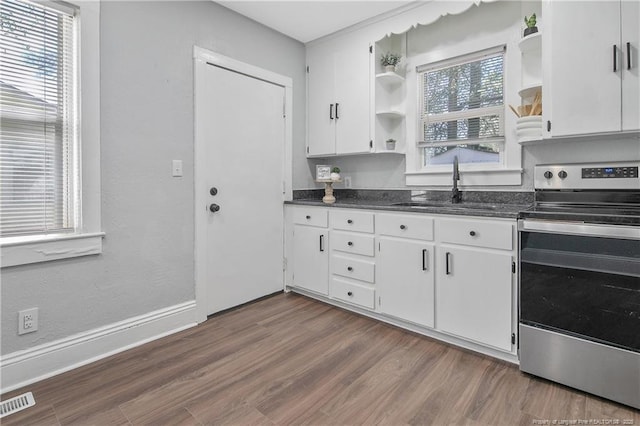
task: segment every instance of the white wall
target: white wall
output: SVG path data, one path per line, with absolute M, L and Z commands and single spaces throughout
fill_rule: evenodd
M 304 45 L 209 1 L 197 2 L 127 2 L 101 2 L 101 118 L 102 228 L 106 232 L 103 255 L 2 269 L 1 302 L 1 350 L 3 355 L 49 342 L 169 306 L 194 299 L 193 90 L 192 50 L 194 44 L 293 78 L 294 85 L 293 126 L 294 156 L 304 158 L 305 75 L 304 70 Z M 40 309 L 38 332 L 17 336 L 17 311 L 36 306 Z M 181 159 L 184 163 L 184 178 L 171 178 L 171 159 Z M 296 161 L 297 168 L 306 167 L 306 161 Z

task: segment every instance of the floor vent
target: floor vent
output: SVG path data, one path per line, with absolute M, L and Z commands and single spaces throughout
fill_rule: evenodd
M 22 410 L 35 405 L 35 400 L 33 396 L 32 392 L 28 392 L 19 396 L 0 402 L 0 418 L 4 417 Z

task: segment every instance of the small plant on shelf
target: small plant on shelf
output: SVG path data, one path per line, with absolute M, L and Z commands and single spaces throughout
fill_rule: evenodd
M 524 18 L 524 22 L 526 26 L 525 30 L 524 31 L 524 35 L 525 37 L 531 34 L 538 32 L 536 14 L 534 13 L 529 17 L 525 16 Z
M 340 174 L 340 168 L 336 167 L 333 167 L 330 175 L 331 180 L 335 181 L 339 181 L 341 177 Z
M 394 72 L 401 58 L 400 54 L 390 52 L 386 52 L 381 57 L 381 64 L 387 72 Z

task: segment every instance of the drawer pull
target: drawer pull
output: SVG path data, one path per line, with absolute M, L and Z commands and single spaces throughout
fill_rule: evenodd
M 406 226 L 404 225 L 400 225 L 400 229 L 402 230 L 406 229 Z
M 311 219 L 311 217 L 312 216 L 308 215 L 306 217 L 307 220 Z
M 471 236 L 475 236 L 476 234 L 476 232 L 472 230 L 473 231 L 470 231 L 469 235 Z
M 346 244 L 348 244 L 348 246 L 353 246 L 353 242 L 350 241 Z
M 353 296 L 353 294 L 350 290 L 349 292 L 347 292 L 348 297 L 349 296 Z
M 348 265 L 347 270 L 351 272 L 352 270 L 353 272 L 353 269 L 350 265 L 349 267 Z
M 347 222 L 348 224 L 352 224 L 354 222 L 350 219 L 348 219 Z

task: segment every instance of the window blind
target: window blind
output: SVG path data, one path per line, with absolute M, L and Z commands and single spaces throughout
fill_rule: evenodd
M 470 141 L 503 136 L 503 67 L 504 49 L 501 48 L 418 68 L 421 81 L 421 117 L 424 143 L 466 141 Z
M 54 3 L 33 3 L 21 0 L 1 0 L 0 7 L 2 18 L 0 40 L 0 235 L 5 236 L 70 232 L 77 226 L 79 210 L 77 152 L 77 107 L 76 44 L 74 11 Z

